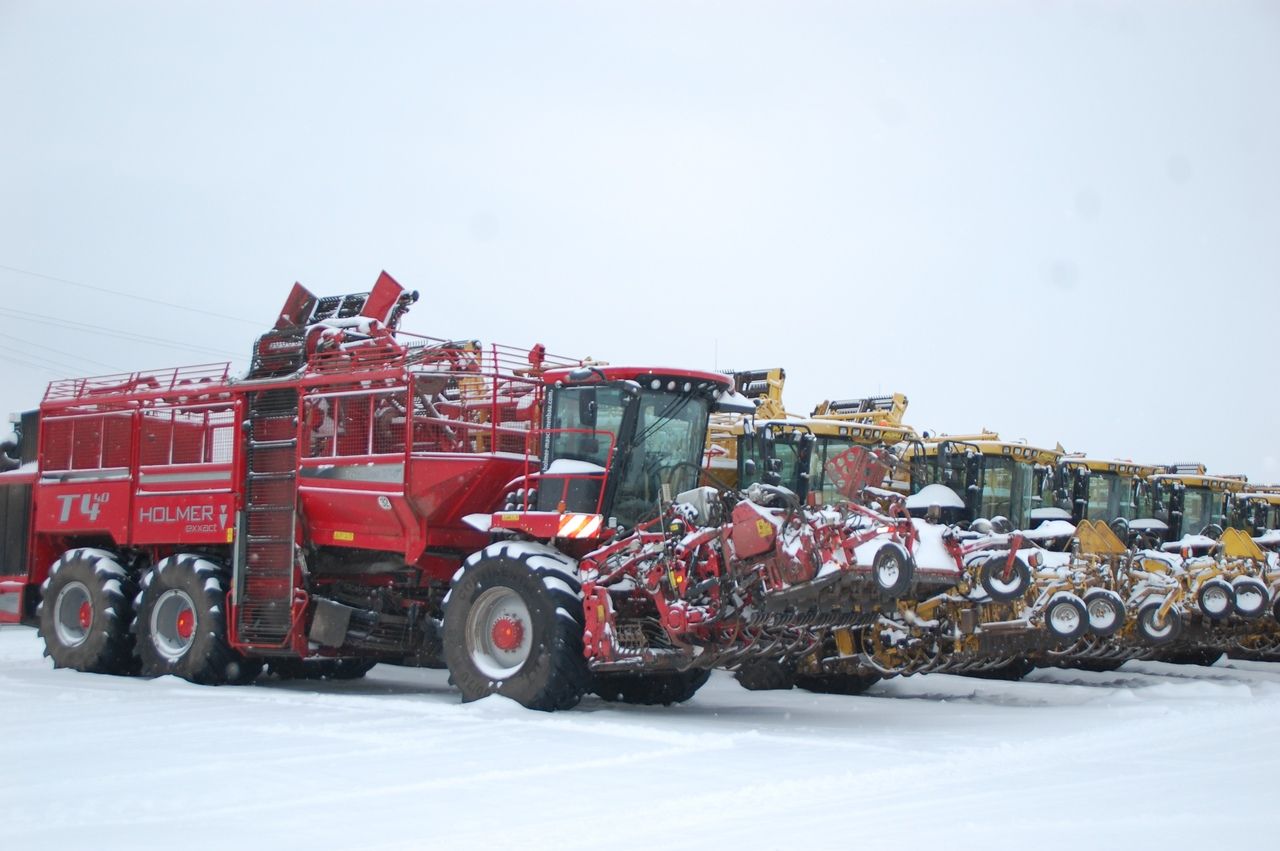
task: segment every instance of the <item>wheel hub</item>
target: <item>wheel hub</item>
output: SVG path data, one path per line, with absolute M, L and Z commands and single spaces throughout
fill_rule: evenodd
M 518 619 L 510 615 L 504 615 L 495 620 L 491 632 L 491 638 L 494 645 L 497 649 L 506 652 L 515 651 L 521 645 L 525 631 L 523 623 Z
M 1080 621 L 1079 614 L 1072 605 L 1062 604 L 1053 611 L 1051 619 L 1056 631 L 1063 634 L 1069 634 L 1075 631 L 1079 626 Z
M 176 630 L 178 637 L 185 640 L 191 638 L 194 631 L 194 612 L 188 608 L 182 610 L 178 615 L 176 621 Z
M 1096 628 L 1104 629 L 1110 627 L 1114 622 L 1116 618 L 1116 613 L 1112 606 L 1104 600 L 1095 600 L 1090 604 L 1088 612 L 1090 623 Z
M 532 653 L 532 617 L 528 606 L 518 592 L 509 587 L 499 585 L 484 590 L 476 599 L 467 615 L 466 638 L 469 657 L 478 670 L 495 680 L 502 680 L 514 675 L 522 668 Z
M 68 582 L 58 594 L 54 602 L 54 629 L 58 641 L 65 647 L 76 647 L 88 639 L 94 620 L 94 610 L 91 592 L 88 586 L 78 581 Z
M 172 661 L 177 661 L 187 652 L 193 643 L 197 625 L 197 619 L 192 598 L 181 588 L 171 588 L 160 595 L 151 611 L 149 626 L 151 644 L 160 655 Z
M 1220 588 L 1215 587 L 1207 590 L 1204 595 L 1203 602 L 1204 607 L 1212 614 L 1219 614 L 1226 611 L 1229 604 L 1229 600 L 1224 590 Z
M 1264 595 L 1250 585 L 1244 585 L 1236 589 L 1236 597 L 1239 608 L 1244 612 L 1251 614 L 1261 610 L 1265 599 Z

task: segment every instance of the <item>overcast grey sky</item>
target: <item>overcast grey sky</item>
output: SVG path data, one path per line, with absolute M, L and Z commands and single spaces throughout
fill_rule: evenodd
M 476 338 L 610 360 L 726 368 L 786 366 L 788 407 L 804 414 L 820 399 L 902 390 L 914 426 L 956 433 L 987 427 L 1029 442 L 1145 461 L 1203 460 L 1215 472 L 1246 472 L 1253 481 L 1280 481 L 1274 335 L 1280 288 L 1280 2 L 486 3 L 0 2 L 0 265 L 207 311 L 189 313 L 0 268 L 0 408 L 34 407 L 49 378 L 234 358 L 242 368 L 257 329 L 268 325 L 295 279 L 321 294 L 366 290 L 382 268 L 424 295 L 404 327 L 437 337 Z

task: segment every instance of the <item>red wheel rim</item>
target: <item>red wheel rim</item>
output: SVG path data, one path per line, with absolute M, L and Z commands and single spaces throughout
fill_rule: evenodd
M 79 625 L 81 629 L 86 630 L 91 626 L 93 618 L 92 606 L 90 602 L 86 601 L 80 604 L 77 615 Z
M 179 637 L 184 640 L 190 639 L 194 631 L 195 620 L 193 611 L 187 607 L 178 614 L 176 622 L 176 630 Z
M 510 652 L 520 647 L 524 636 L 524 626 L 519 619 L 509 616 L 504 616 L 496 620 L 493 624 L 491 632 L 491 639 L 494 646 L 501 651 Z

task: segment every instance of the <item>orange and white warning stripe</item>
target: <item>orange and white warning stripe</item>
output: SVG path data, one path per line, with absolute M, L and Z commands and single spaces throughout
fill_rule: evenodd
M 595 514 L 583 514 L 571 513 L 560 516 L 557 537 L 566 538 L 588 538 L 596 536 L 599 532 L 602 525 L 603 516 Z

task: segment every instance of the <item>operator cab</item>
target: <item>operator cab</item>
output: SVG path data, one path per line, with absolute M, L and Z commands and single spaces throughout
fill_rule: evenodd
M 596 514 L 608 517 L 611 525 L 629 529 L 658 517 L 664 505 L 699 484 L 709 416 L 712 411 L 747 412 L 755 409 L 750 401 L 733 392 L 729 379 L 719 374 L 684 370 L 593 367 L 547 372 L 548 400 L 545 408 L 541 471 L 533 507 L 541 512 Z
M 929 485 L 942 485 L 954 492 L 964 504 L 961 521 L 971 523 L 978 519 L 1006 518 L 1012 529 L 1031 529 L 1048 520 L 1067 519 L 1053 504 L 1053 467 L 1057 457 L 1054 451 L 1000 440 L 995 433 L 985 433 L 972 439 L 944 439 L 918 443 L 908 450 L 912 494 L 916 494 Z

